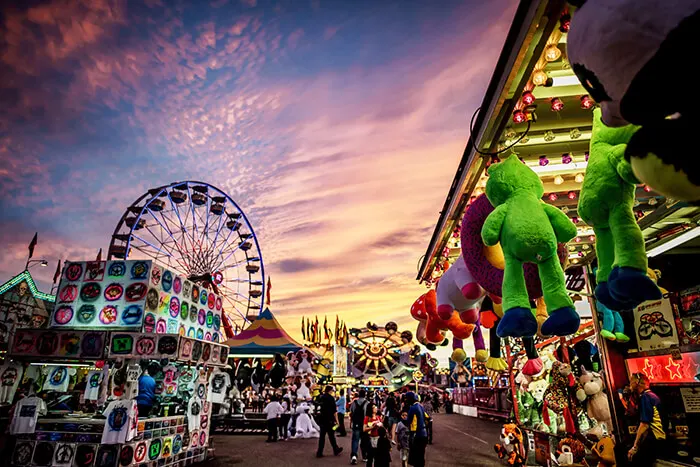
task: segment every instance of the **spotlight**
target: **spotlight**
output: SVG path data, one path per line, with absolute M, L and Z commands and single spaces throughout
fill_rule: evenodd
M 543 167 L 548 165 L 549 163 L 549 162 L 548 158 L 544 155 L 539 157 L 539 165 Z
M 530 91 L 525 91 L 522 96 L 522 100 L 523 104 L 528 105 L 532 105 L 535 101 L 536 100 L 534 94 Z
M 585 96 L 581 96 L 580 100 L 581 104 L 581 108 L 585 110 L 589 110 L 594 107 L 595 103 L 591 97 L 587 95 L 583 95 Z
M 568 164 L 572 162 L 572 157 L 570 153 L 564 153 L 562 156 L 562 163 L 564 164 Z

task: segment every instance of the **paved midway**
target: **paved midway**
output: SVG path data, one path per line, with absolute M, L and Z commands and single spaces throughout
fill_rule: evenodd
M 347 437 L 337 438 L 340 446 L 345 449 L 339 457 L 333 457 L 331 449 L 327 441 L 325 457 L 320 459 L 315 458 L 318 439 L 296 439 L 285 442 L 265 443 L 266 436 L 241 436 L 221 435 L 212 437 L 216 458 L 206 464 L 211 467 L 240 466 L 284 467 L 289 466 L 349 466 L 350 446 L 351 437 L 349 432 Z M 492 446 L 498 441 L 501 424 L 455 414 L 448 415 L 441 413 L 435 415 L 433 445 L 428 446 L 426 452 L 426 465 L 430 467 L 435 466 L 501 466 Z M 392 466 L 401 466 L 398 453 L 392 449 Z M 365 465 L 360 461 L 359 466 Z

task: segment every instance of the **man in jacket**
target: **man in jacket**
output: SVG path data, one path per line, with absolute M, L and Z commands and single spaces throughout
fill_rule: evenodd
M 334 455 L 338 456 L 344 449 L 338 446 L 335 437 L 335 428 L 338 424 L 338 420 L 335 397 L 335 389 L 330 385 L 325 388 L 324 394 L 319 399 L 320 413 L 317 421 L 320 428 L 319 441 L 317 453 L 316 457 L 323 457 L 323 453 L 325 446 L 325 437 L 328 436 Z
M 407 402 L 410 406 L 408 412 L 408 421 L 412 439 L 411 442 L 409 457 L 409 464 L 415 467 L 425 467 L 425 449 L 428 441 L 427 434 L 424 409 L 418 400 L 416 394 L 410 391 L 406 395 Z

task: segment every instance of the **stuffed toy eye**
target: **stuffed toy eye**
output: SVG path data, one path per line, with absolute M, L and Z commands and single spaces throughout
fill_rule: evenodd
M 597 102 L 610 101 L 612 100 L 603 86 L 593 71 L 587 69 L 584 65 L 576 63 L 572 65 L 572 68 L 582 85 L 589 93 L 592 98 Z

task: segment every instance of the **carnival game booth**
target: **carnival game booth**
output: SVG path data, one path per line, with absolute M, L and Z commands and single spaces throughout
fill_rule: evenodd
M 194 301 L 192 294 L 196 286 L 150 261 L 69 262 L 64 266 L 56 304 L 47 329 L 18 329 L 13 338 L 4 370 L 15 369 L 17 387 L 25 398 L 16 397 L 10 428 L 14 443 L 10 458 L 11 465 L 61 466 L 136 465 L 155 462 L 161 465 L 186 465 L 206 460 L 210 445 L 209 430 L 212 404 L 223 399 L 220 368 L 227 364 L 229 348 L 217 342 L 166 332 L 192 326 L 194 335 L 202 328 L 202 335 L 207 336 L 207 316 L 210 311 L 212 331 L 217 314 L 215 294 L 210 308 L 206 299 L 203 314 L 196 313 L 194 322 L 190 321 L 189 306 L 183 315 L 180 304 Z M 146 370 L 155 381 L 155 400 L 152 405 L 137 409 L 138 379 Z M 168 300 L 150 300 L 153 292 L 169 292 Z M 169 325 L 168 320 L 176 320 L 177 324 Z
M 617 23 L 647 12 L 644 4 L 621 2 L 620 9 L 629 8 L 622 17 L 595 12 L 596 2 L 584 4 L 577 31 L 577 10 L 562 0 L 520 1 L 483 101 L 470 120 L 469 139 L 416 278 L 438 294 L 437 313 L 444 304 L 443 319 L 454 309 L 465 322 L 491 328 L 510 348 L 531 350 L 544 341 L 534 336 L 556 337 L 555 347 L 594 346 L 600 358 L 599 372 L 590 371 L 588 388 L 598 388 L 595 398 L 586 390 L 582 400 L 576 399 L 576 385 L 581 383 L 567 351 L 552 354 L 558 370 L 552 369 L 545 384 L 556 413 L 565 419 L 556 435 L 538 437 L 536 462 L 548 466 L 559 447 L 544 449 L 558 436 L 574 439 L 582 434 L 599 443 L 613 442 L 595 431 L 602 428 L 615 439 L 617 459 L 622 464 L 632 443 L 637 420 L 625 424 L 623 392 L 633 371 L 645 373 L 669 410 L 670 423 L 664 427 L 672 446 L 659 458 L 682 465 L 697 465 L 695 419 L 697 387 L 697 326 L 696 294 L 700 208 L 679 199 L 695 199 L 671 187 L 685 179 L 680 171 L 662 182 L 654 177 L 673 173 L 671 165 L 648 172 L 633 153 L 622 156 L 637 129 L 608 127 L 610 112 L 619 102 L 601 110 L 596 101 L 595 83 L 609 78 L 616 67 L 629 61 L 610 60 L 605 68 L 589 62 L 595 73 L 579 63 L 576 76 L 570 58 L 570 52 L 584 62 L 597 55 L 584 47 L 607 40 L 589 36 L 605 32 L 631 34 Z M 539 252 L 521 263 L 519 242 L 539 229 L 549 223 L 554 234 L 545 253 Z M 459 302 L 478 301 L 480 289 L 496 302 L 504 300 L 495 317 L 471 313 Z M 580 303 L 585 303 L 593 319 L 593 334 L 575 343 L 579 335 Z M 543 370 L 539 362 L 517 371 L 533 377 Z M 593 440 L 576 447 L 576 453 L 590 454 Z M 577 423 L 577 406 L 591 420 L 592 424 Z M 653 285 L 659 269 L 662 274 L 658 284 L 671 292 L 669 296 Z M 536 212 L 545 213 L 541 223 L 528 224 Z M 616 195 L 602 193 L 601 186 L 615 187 Z M 473 356 L 487 367 L 492 366 L 478 353 Z M 635 139 L 642 153 L 654 152 Z M 637 43 L 628 39 L 615 42 L 615 46 Z M 518 216 L 509 207 L 520 202 Z M 545 307 L 538 306 L 537 299 L 544 295 Z M 602 55 L 613 49 L 604 47 L 596 53 Z M 647 105 L 654 108 L 656 99 L 651 98 Z M 617 155 L 619 164 L 607 164 Z M 660 338 L 665 344 L 651 348 Z M 456 282 L 456 293 L 448 293 Z M 532 308 L 535 321 L 526 311 Z M 693 94 L 693 89 L 676 90 Z M 642 20 L 628 24 L 647 24 Z

